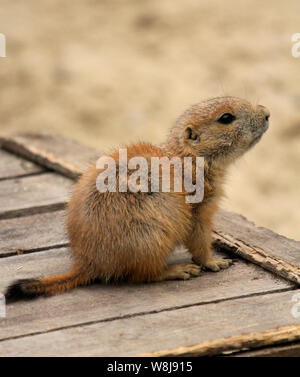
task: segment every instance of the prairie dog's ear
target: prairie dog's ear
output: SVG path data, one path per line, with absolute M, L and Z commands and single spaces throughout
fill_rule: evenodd
M 200 137 L 198 130 L 195 129 L 193 125 L 189 125 L 185 128 L 184 132 L 184 136 L 186 140 L 198 141 Z

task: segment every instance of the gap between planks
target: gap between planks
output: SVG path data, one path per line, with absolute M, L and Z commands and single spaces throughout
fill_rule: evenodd
M 12 153 L 10 153 L 0 148 L 0 180 L 13 179 L 31 175 L 39 174 L 45 172 L 45 168 L 23 158 L 19 157 Z
M 250 350 L 242 350 L 237 352 L 231 353 L 229 352 L 224 355 L 226 357 L 267 357 L 300 357 L 300 341 L 293 341 L 285 344 L 280 343 L 274 346 L 271 345 L 254 348 Z
M 42 171 L 40 172 L 35 172 L 22 174 L 8 177 L 0 177 L 0 182 L 4 181 L 20 179 L 21 178 L 36 176 L 42 175 L 44 172 Z
M 0 258 L 21 254 L 25 254 L 37 251 L 45 250 L 56 247 L 68 246 L 69 242 L 65 225 L 65 211 L 62 210 L 58 211 L 48 211 L 44 213 L 41 213 L 3 220 L 0 220 Z
M 1 188 L 0 195 L 0 220 L 23 216 L 29 214 L 33 214 L 62 209 L 64 208 L 69 198 L 73 185 L 73 181 L 67 178 L 52 172 L 46 172 L 39 175 L 29 176 L 23 178 L 0 181 Z

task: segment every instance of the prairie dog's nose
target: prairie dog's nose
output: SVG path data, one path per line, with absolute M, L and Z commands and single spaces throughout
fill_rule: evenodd
M 261 105 L 257 105 L 257 108 L 262 112 L 264 116 L 266 121 L 268 121 L 270 116 L 270 112 L 266 107 Z

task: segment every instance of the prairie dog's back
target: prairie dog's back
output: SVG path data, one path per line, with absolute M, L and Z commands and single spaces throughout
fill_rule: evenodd
M 149 184 L 149 192 L 119 192 L 118 153 L 111 154 L 116 162 L 117 181 L 116 192 L 108 192 L 102 193 L 97 190 L 96 182 L 99 171 L 94 164 L 78 182 L 68 206 L 67 221 L 67 227 L 72 250 L 77 263 L 92 266 L 97 269 L 97 275 L 102 277 L 104 281 L 121 279 L 140 265 L 145 277 L 143 281 L 151 280 L 153 270 L 161 269 L 161 265 L 156 261 L 161 258 L 161 264 L 165 263 L 165 259 L 171 250 L 182 240 L 189 230 L 190 226 L 191 210 L 186 204 L 184 195 L 180 193 L 151 193 Z M 150 157 L 163 157 L 164 153 L 160 148 L 145 144 L 127 147 L 127 159 L 138 156 L 145 157 L 148 164 L 149 179 L 151 176 Z M 137 280 L 138 276 L 128 279 L 133 281 Z M 154 265 L 150 265 L 153 259 Z M 153 258 L 156 252 L 157 257 Z

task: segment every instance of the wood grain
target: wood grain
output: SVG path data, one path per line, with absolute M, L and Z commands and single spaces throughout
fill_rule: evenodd
M 18 154 L 36 162 L 41 165 L 59 172 L 64 175 L 73 178 L 78 177 L 91 163 L 96 161 L 100 157 L 101 153 L 91 148 L 85 146 L 71 139 L 56 135 L 41 133 L 25 133 L 16 135 L 2 136 L 0 138 L 0 146 L 5 149 Z
M 292 342 L 296 340 L 300 340 L 300 325 L 293 325 L 291 326 L 284 326 L 268 330 L 252 333 L 243 334 L 221 339 L 212 340 L 186 347 L 180 347 L 168 350 L 165 350 L 148 354 L 141 355 L 141 356 L 162 357 L 198 356 L 209 356 L 226 353 L 226 354 L 235 352 L 239 350 L 268 346 L 269 345 L 275 345 L 279 343 Z
M 280 345 L 272 347 L 272 344 L 265 348 L 248 351 L 244 351 L 232 354 L 233 353 L 229 354 L 229 356 L 236 357 L 299 357 L 300 355 L 300 342 L 298 342 L 300 341 L 294 342 L 283 345 Z
M 71 180 L 53 173 L 40 174 L 40 175 L 1 181 L 0 182 L 0 219 L 3 219 L 43 212 L 53 210 L 62 209 L 68 200 L 72 189 L 73 184 Z
M 299 318 L 294 318 L 291 314 L 292 299 L 294 291 L 284 292 L 260 295 L 180 308 L 133 316 L 107 321 L 97 321 L 86 324 L 13 339 L 7 339 L 0 342 L 0 354 L 4 356 L 131 356 L 139 354 L 174 354 L 174 346 L 183 348 L 176 352 L 181 354 L 214 355 L 227 351 L 238 350 L 240 346 L 249 348 L 267 344 L 282 343 L 294 341 L 300 338 Z M 154 299 L 163 301 L 164 297 L 148 296 L 148 302 Z M 105 309 L 105 301 L 102 305 L 97 306 L 99 314 Z M 129 295 L 125 293 L 122 301 L 129 301 Z M 177 288 L 177 298 L 182 297 L 182 293 Z
M 216 246 L 234 253 L 286 279 L 294 282 L 300 285 L 300 242 L 292 240 L 277 234 L 268 229 L 261 227 L 257 227 L 242 216 L 228 212 L 222 211 L 217 212 L 213 235 Z
M 45 171 L 44 168 L 32 162 L 19 157 L 13 154 L 0 149 L 0 180 L 18 177 L 22 177 L 28 175 L 37 174 Z
M 254 265 L 239 259 L 233 266 L 218 273 L 203 272 L 202 276 L 186 281 L 172 281 L 159 283 L 131 285 L 129 284 L 111 285 L 96 284 L 89 287 L 79 288 L 64 294 L 44 299 L 43 298 L 30 302 L 18 302 L 7 307 L 7 318 L 0 320 L 0 339 L 22 336 L 88 323 L 113 321 L 117 319 L 132 316 L 143 316 L 147 313 L 178 309 L 186 306 L 205 305 L 212 302 L 218 305 L 224 300 L 230 300 L 234 298 L 293 289 L 294 285 L 269 273 Z M 0 291 L 4 291 L 5 287 L 16 279 L 37 277 L 66 271 L 70 266 L 71 262 L 67 248 L 52 250 L 0 259 Z M 168 263 L 190 262 L 190 255 L 178 248 Z M 250 306 L 244 316 L 252 317 L 252 310 Z M 203 318 L 207 318 L 206 322 L 210 322 L 209 316 L 204 311 Z M 163 331 L 159 324 L 155 331 Z M 132 331 L 134 331 L 135 323 L 131 321 Z M 218 326 L 214 331 L 216 337 L 218 334 Z M 237 306 L 233 305 L 232 310 L 236 310 Z M 199 316 L 199 322 L 203 321 Z M 108 337 L 109 332 L 104 336 Z M 183 321 L 188 319 L 183 317 Z M 177 342 L 173 344 L 181 344 Z
M 68 243 L 68 238 L 65 229 L 65 211 L 55 211 L 53 212 L 45 213 L 22 217 L 3 220 L 0 220 L 0 257 L 8 256 L 51 248 L 59 246 L 66 246 Z

